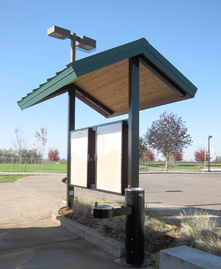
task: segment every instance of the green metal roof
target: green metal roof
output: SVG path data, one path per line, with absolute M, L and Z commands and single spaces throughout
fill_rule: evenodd
M 140 109 L 144 109 L 152 107 L 182 100 L 194 97 L 197 89 L 188 79 L 143 38 L 79 60 L 69 64 L 65 69 L 57 73 L 54 77 L 50 78 L 44 83 L 17 102 L 21 109 L 24 109 L 68 91 L 71 89 L 76 89 L 76 96 L 102 114 L 107 117 L 123 114 L 129 112 L 127 107 L 128 101 L 128 59 L 135 56 L 139 56 L 140 60 Z

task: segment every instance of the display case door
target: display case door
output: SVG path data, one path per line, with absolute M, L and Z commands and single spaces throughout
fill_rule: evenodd
M 96 164 L 96 187 L 98 190 L 102 190 L 117 193 L 122 193 L 122 122 L 118 122 L 116 123 L 110 124 L 97 127 L 96 138 L 96 157 L 97 155 Z
M 87 129 L 81 129 L 83 130 L 73 131 L 71 133 L 71 177 L 70 182 L 71 184 L 76 186 L 87 187 L 88 175 L 88 142 L 89 130 Z

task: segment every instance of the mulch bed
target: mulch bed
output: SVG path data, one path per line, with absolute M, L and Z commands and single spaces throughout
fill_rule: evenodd
M 174 236 L 168 235 L 158 230 L 156 230 L 146 235 L 145 246 L 145 252 L 154 254 L 158 252 L 162 249 L 173 247 L 176 243 L 176 237 Z M 97 221 L 92 218 L 92 219 L 88 220 L 88 222 L 79 222 L 79 220 L 78 219 L 74 217 L 73 211 L 72 209 L 68 210 L 66 209 L 68 208 L 64 207 L 60 209 L 58 213 L 62 216 L 63 216 L 69 219 L 77 222 L 90 228 L 95 229 L 98 227 Z M 113 230 L 107 230 L 103 235 L 107 237 L 110 237 L 124 244 L 125 242 L 125 235 L 124 233 L 120 233 Z M 154 226 L 150 228 L 154 229 Z
M 58 214 L 67 218 L 74 221 L 79 223 L 90 228 L 95 229 L 98 227 L 98 226 L 95 220 L 94 219 L 90 219 L 86 222 L 79 221 L 79 219 L 75 217 L 73 213 L 73 209 L 67 210 L 67 207 L 61 207 L 63 208 L 59 209 Z
M 79 221 L 79 219 L 75 217 L 73 213 L 73 209 L 67 210 L 67 208 L 65 207 L 61 207 L 63 208 L 59 209 L 59 215 L 63 216 L 69 219 L 79 223 L 92 229 L 97 229 L 99 225 L 96 220 L 95 220 L 92 218 L 90 219 L 86 222 Z M 110 229 L 111 230 L 105 230 L 107 231 L 103 234 L 102 235 L 106 237 L 109 237 L 118 241 L 124 244 L 125 242 L 125 235 L 124 233 L 120 233 Z

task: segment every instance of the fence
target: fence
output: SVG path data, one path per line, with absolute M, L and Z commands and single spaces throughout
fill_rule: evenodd
M 48 160 L 44 160 L 40 158 L 24 157 L 0 157 L 0 171 L 3 172 L 54 172 L 58 172 L 65 173 L 67 168 L 66 162 L 52 162 Z

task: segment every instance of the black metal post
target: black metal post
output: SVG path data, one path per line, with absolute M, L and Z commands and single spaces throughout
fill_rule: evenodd
M 143 188 L 129 188 L 125 190 L 125 198 L 126 206 L 132 208 L 132 214 L 126 216 L 125 237 L 125 261 L 127 265 L 134 266 L 142 266 L 144 262 L 144 251 L 145 229 L 144 225 L 145 221 L 144 201 L 145 201 L 144 197 L 145 193 Z
M 139 57 L 137 56 L 129 59 L 129 109 L 128 132 L 128 184 L 132 187 L 139 187 Z
M 73 203 L 74 197 L 74 186 L 71 186 L 70 183 L 70 174 L 71 170 L 70 155 L 70 131 L 75 130 L 75 90 L 73 87 L 69 90 L 68 95 L 68 99 L 69 97 L 68 104 L 68 132 L 67 151 L 67 210 L 71 208 L 71 203 Z
M 212 138 L 212 136 L 208 136 L 208 172 L 210 172 L 210 138 Z

